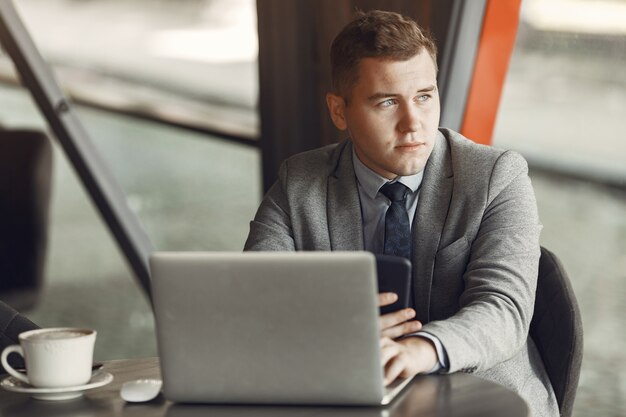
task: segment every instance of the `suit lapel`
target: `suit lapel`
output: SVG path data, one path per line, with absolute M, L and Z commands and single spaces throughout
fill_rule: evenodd
M 352 159 L 352 142 L 346 141 L 343 147 L 339 144 L 336 168 L 328 180 L 327 213 L 331 246 L 332 251 L 342 250 L 347 251 L 363 250 L 363 243 L 362 220 L 360 203 Z
M 448 212 L 453 188 L 453 176 L 450 153 L 447 141 L 442 133 L 438 133 L 436 142 L 432 153 L 425 168 L 424 176 L 412 228 L 413 232 L 413 275 L 415 304 L 417 319 L 425 323 L 429 322 L 430 298 L 435 258 Z

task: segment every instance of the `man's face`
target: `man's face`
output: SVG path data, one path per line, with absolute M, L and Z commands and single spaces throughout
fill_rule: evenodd
M 334 124 L 341 130 L 348 130 L 354 143 L 356 154 L 363 163 L 378 174 L 389 179 L 399 176 L 413 175 L 423 170 L 434 146 L 440 115 L 440 106 L 436 80 L 436 70 L 432 58 L 424 49 L 421 53 L 406 61 L 394 61 L 382 58 L 363 58 L 359 64 L 359 75 L 357 83 L 353 89 L 348 103 L 341 97 L 331 93 L 327 94 L 327 102 Z

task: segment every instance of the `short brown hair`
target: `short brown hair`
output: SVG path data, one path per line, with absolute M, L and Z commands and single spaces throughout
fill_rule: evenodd
M 352 89 L 358 80 L 358 66 L 361 59 L 381 57 L 399 61 L 407 60 L 417 55 L 424 49 L 429 53 L 436 67 L 436 60 L 437 50 L 433 38 L 412 19 L 397 13 L 386 11 L 374 10 L 366 13 L 359 11 L 353 21 L 346 25 L 333 41 L 330 53 L 332 85 L 334 92 L 347 100 Z

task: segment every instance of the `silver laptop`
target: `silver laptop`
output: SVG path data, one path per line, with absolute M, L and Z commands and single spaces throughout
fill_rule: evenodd
M 150 256 L 150 263 L 157 338 L 165 397 L 176 402 L 269 404 L 387 405 L 410 380 L 398 381 L 392 389 L 384 389 L 380 360 L 375 256 L 366 252 L 257 252 L 253 253 L 203 252 L 170 253 L 162 252 Z

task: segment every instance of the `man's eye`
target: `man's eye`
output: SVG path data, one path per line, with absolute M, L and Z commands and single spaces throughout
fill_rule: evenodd
M 418 96 L 417 99 L 420 102 L 425 102 L 431 99 L 431 95 L 427 94 L 424 95 Z
M 379 106 L 382 107 L 389 107 L 395 104 L 396 103 L 395 99 L 388 99 L 379 103 Z

